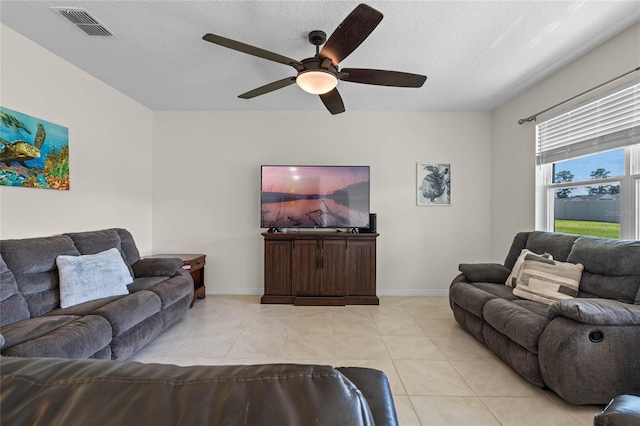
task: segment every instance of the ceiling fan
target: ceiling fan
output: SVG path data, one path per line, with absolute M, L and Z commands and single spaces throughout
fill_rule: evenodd
M 362 68 L 349 68 L 339 69 L 338 64 L 354 51 L 369 35 L 383 19 L 382 13 L 365 4 L 360 4 L 346 17 L 328 39 L 323 31 L 316 30 L 309 33 L 309 42 L 316 46 L 316 55 L 299 61 L 253 46 L 217 35 L 211 34 L 204 35 L 203 39 L 215 44 L 272 61 L 291 66 L 297 71 L 297 75 L 276 81 L 239 95 L 239 98 L 248 99 L 280 89 L 296 83 L 304 90 L 313 94 L 318 94 L 331 115 L 345 112 L 344 104 L 336 86 L 339 80 L 356 83 L 400 87 L 422 87 L 427 77 L 423 75 L 394 71 Z

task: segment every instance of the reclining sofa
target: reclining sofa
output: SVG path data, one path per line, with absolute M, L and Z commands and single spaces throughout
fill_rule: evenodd
M 182 269 L 182 261 L 178 259 L 149 258 L 141 259 L 132 235 L 126 229 L 113 229 L 75 233 L 37 238 L 0 240 L 0 352 L 2 356 L 17 357 L 90 358 L 126 360 L 187 312 L 193 296 L 193 282 L 191 276 Z M 108 283 L 117 276 L 126 279 L 119 294 L 106 297 L 94 297 L 82 293 L 100 280 Z M 65 286 L 65 300 L 91 299 L 61 308 L 61 282 L 58 262 L 67 258 L 69 286 Z M 121 269 L 106 268 L 108 262 L 101 260 L 107 253 Z M 66 288 L 74 290 L 72 278 L 78 281 L 78 296 Z M 74 266 L 79 272 L 74 275 Z
M 537 386 L 550 388 L 568 402 L 575 405 L 605 404 L 618 395 L 625 394 L 640 395 L 640 241 L 619 240 L 535 231 L 517 233 L 504 263 L 460 264 L 461 273 L 452 282 L 449 293 L 450 306 L 458 323 L 528 381 Z M 569 274 L 555 272 L 570 269 Z
M 0 393 L 0 423 L 10 425 L 57 426 L 97 424 L 106 425 L 233 425 L 306 425 L 395 426 L 398 422 L 387 377 L 379 370 L 354 367 L 335 368 L 328 366 L 277 364 L 238 366 L 179 366 L 96 360 L 66 360 L 46 358 L 1 358 L 0 363 L 2 386 Z

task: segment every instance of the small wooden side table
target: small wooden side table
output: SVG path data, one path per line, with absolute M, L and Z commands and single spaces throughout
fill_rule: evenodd
M 204 278 L 205 271 L 204 268 L 206 261 L 206 255 L 202 254 L 156 254 L 148 257 L 157 258 L 180 258 L 183 262 L 183 269 L 188 270 L 192 277 L 194 282 L 194 293 L 190 308 L 194 305 L 196 298 L 202 299 L 206 298 L 206 294 Z

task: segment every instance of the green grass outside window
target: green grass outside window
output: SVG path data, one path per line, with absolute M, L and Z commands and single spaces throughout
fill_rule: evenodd
M 555 232 L 559 232 L 578 235 L 587 235 L 607 238 L 618 239 L 620 238 L 620 224 L 616 223 L 591 221 L 567 220 L 555 220 Z

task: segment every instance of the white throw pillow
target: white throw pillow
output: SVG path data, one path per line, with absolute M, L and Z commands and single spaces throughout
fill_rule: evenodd
M 513 294 L 522 298 L 546 304 L 551 304 L 558 300 L 574 298 L 578 295 L 579 289 L 579 285 L 584 267 L 581 263 L 575 264 L 538 258 L 533 259 L 528 257 L 523 263 L 520 276 L 517 285 L 513 290 Z
M 522 267 L 523 262 L 525 261 L 525 257 L 529 255 L 541 257 L 547 259 L 553 259 L 552 255 L 548 253 L 537 254 L 527 249 L 522 249 L 520 254 L 517 259 L 515 263 L 511 273 L 507 279 L 504 285 L 511 287 L 515 287 L 520 275 Z
M 96 254 L 76 256 L 60 255 L 56 259 L 59 274 L 60 304 L 62 308 L 105 297 L 130 294 L 126 285 L 132 283 L 132 278 L 126 265 L 119 251 L 115 247 Z

